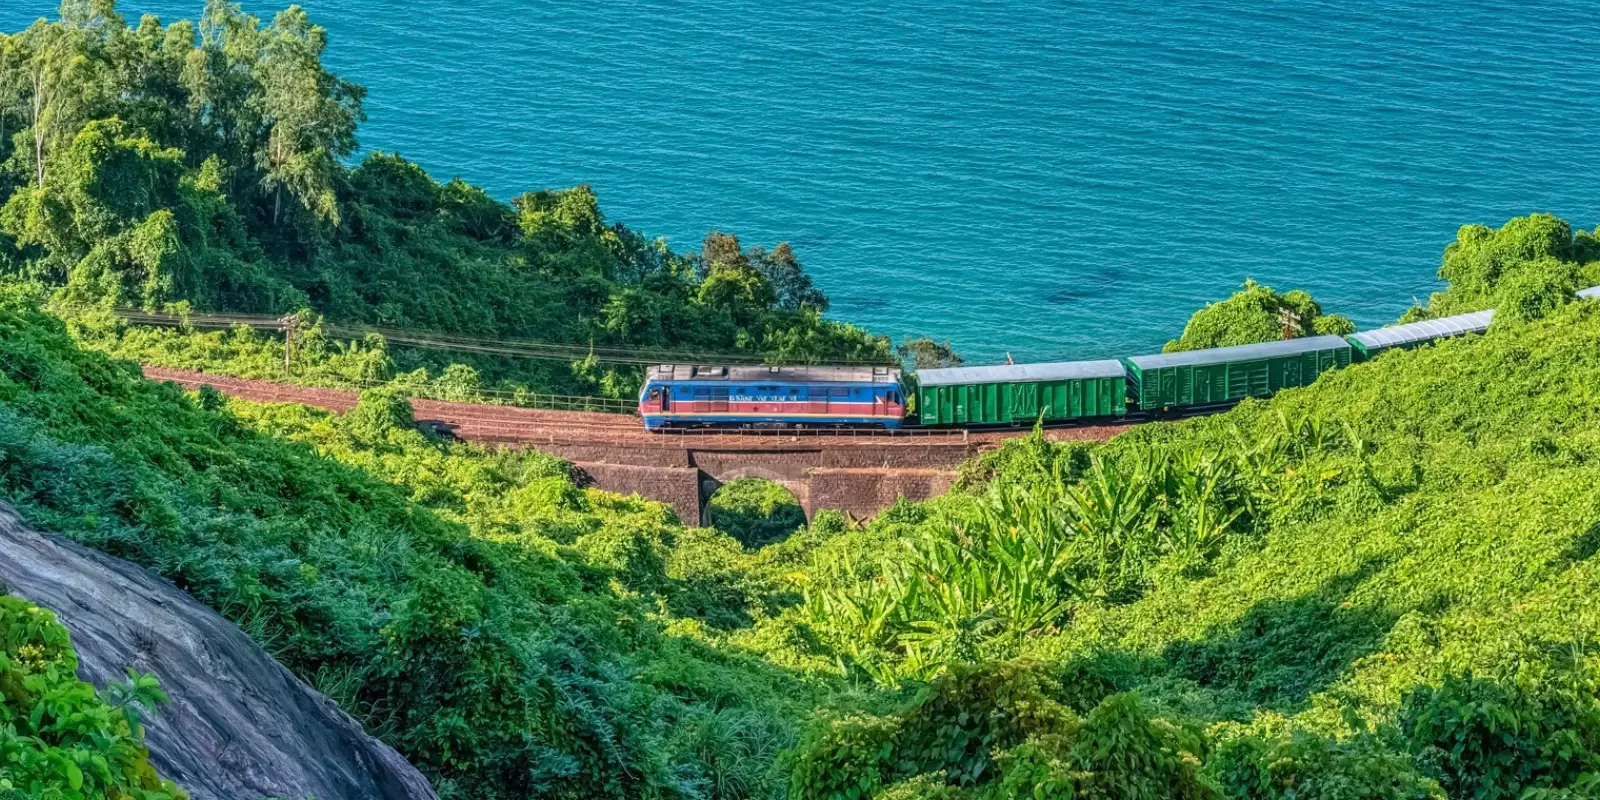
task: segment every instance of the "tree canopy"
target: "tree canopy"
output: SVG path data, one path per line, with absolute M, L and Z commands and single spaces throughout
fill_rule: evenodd
M 1266 286 L 1247 279 L 1240 290 L 1225 300 L 1209 304 L 1191 317 L 1180 338 L 1167 344 L 1163 352 L 1176 352 L 1290 339 L 1313 335 L 1341 335 L 1353 332 L 1356 328 L 1348 318 L 1338 315 L 1325 315 L 1321 307 L 1308 293 L 1298 290 L 1280 294 Z
M 1574 229 L 1569 223 L 1546 213 L 1513 218 L 1497 229 L 1478 224 L 1461 226 L 1455 240 L 1446 247 L 1438 274 L 1448 287 L 1431 295 L 1426 305 L 1409 310 L 1403 322 L 1458 314 L 1505 306 L 1504 319 L 1525 320 L 1571 300 L 1572 291 L 1600 283 L 1600 240 L 1595 233 Z
M 474 335 L 606 346 L 654 347 L 695 354 L 801 362 L 893 360 L 888 341 L 821 316 L 829 306 L 789 245 L 744 248 L 732 234 L 712 233 L 700 253 L 680 253 L 605 216 L 588 186 L 527 192 L 505 203 L 457 179 L 442 184 L 396 153 L 369 153 L 355 162 L 366 91 L 324 66 L 329 35 L 295 5 L 264 20 L 225 0 L 209 0 L 198 23 L 144 17 L 129 25 L 111 0 L 67 0 L 58 16 L 0 41 L 0 276 L 46 285 L 62 309 L 116 307 L 283 314 L 307 309 L 339 322 Z M 534 365 L 468 359 L 491 382 L 504 379 L 547 391 L 626 395 L 638 384 L 633 369 L 592 364 Z M 417 353 L 394 353 L 387 374 L 423 366 L 441 372 L 452 360 Z

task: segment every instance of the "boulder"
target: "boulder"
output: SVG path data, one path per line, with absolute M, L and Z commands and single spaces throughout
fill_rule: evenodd
M 163 579 L 135 565 L 28 528 L 11 507 L 0 502 L 0 588 L 55 611 L 72 636 L 80 661 L 79 677 L 99 687 L 126 678 L 126 667 L 156 675 L 172 701 L 146 722 L 151 765 L 199 799 L 286 798 L 411 800 L 438 797 L 427 780 L 395 750 L 365 733 L 360 724 L 265 653 L 240 628 Z

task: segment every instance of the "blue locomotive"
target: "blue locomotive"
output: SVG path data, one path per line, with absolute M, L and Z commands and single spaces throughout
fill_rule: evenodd
M 639 410 L 647 428 L 654 431 L 669 427 L 863 427 L 897 429 L 906 415 L 900 369 L 884 366 L 839 367 L 658 365 L 649 369 L 639 397 Z

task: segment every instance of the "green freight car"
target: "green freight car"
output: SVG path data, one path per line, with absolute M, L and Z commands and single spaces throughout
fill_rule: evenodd
M 1353 334 L 1345 337 L 1355 349 L 1354 356 L 1357 361 L 1369 360 L 1390 349 L 1410 349 L 1442 339 L 1486 332 L 1493 321 L 1494 311 L 1488 310 L 1449 317 L 1391 326 Z
M 1249 397 L 1265 397 L 1285 388 L 1309 385 L 1324 371 L 1350 365 L 1352 355 L 1351 344 L 1337 335 L 1305 338 L 1203 350 L 1132 357 L 1126 360 L 1128 377 L 1137 407 L 1146 411 L 1185 406 L 1203 406 L 1233 402 Z
M 1126 370 L 1120 362 L 1113 360 L 1088 361 L 920 370 L 915 377 L 916 418 L 924 426 L 952 425 L 1031 424 L 1042 417 L 1045 422 L 1126 414 Z

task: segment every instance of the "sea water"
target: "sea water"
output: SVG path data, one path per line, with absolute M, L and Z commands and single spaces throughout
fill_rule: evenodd
M 1190 312 L 1252 277 L 1282 290 L 1300 288 L 1366 327 L 1386 323 L 1438 286 L 1433 273 L 1457 226 L 1546 210 L 1591 229 L 1600 218 L 1600 16 L 1588 3 L 1412 2 L 913 2 L 909 0 L 610 0 L 304 0 L 303 5 L 330 33 L 329 65 L 370 89 L 362 148 L 401 152 L 444 180 L 458 175 L 506 199 L 528 189 L 592 184 L 608 218 L 692 250 L 709 230 L 734 231 L 748 245 L 790 242 L 833 300 L 833 315 L 886 334 L 947 338 L 972 362 L 1103 357 L 1152 350 L 1179 333 Z M 193 18 L 200 0 L 123 0 L 123 13 Z M 48 0 L 2 0 L 0 30 L 17 30 L 55 6 Z M 245 10 L 268 17 L 278 6 L 247 0 Z

